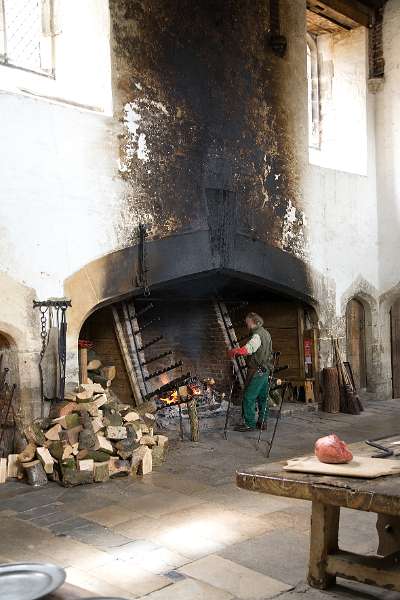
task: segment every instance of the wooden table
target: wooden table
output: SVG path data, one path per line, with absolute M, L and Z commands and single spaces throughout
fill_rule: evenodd
M 45 596 L 42 600 L 79 600 L 85 598 L 95 597 L 97 595 L 81 588 L 68 583 L 64 583 L 59 589 L 52 593 Z
M 333 477 L 283 471 L 284 461 L 238 470 L 236 474 L 237 485 L 244 489 L 280 496 L 308 500 L 312 501 L 312 508 L 308 581 L 311 586 L 321 589 L 326 589 L 334 584 L 337 576 L 364 583 L 375 585 L 392 590 L 400 591 L 400 475 L 395 475 L 373 479 L 359 479 L 347 477 Z M 377 527 L 379 538 L 379 544 L 376 556 L 364 556 L 339 549 L 338 542 L 340 507 L 377 513 Z M 353 454 L 370 456 L 377 451 L 363 443 L 350 445 Z M 400 437 L 389 438 L 379 441 L 384 447 Z M 394 446 L 393 449 L 400 451 L 400 446 Z

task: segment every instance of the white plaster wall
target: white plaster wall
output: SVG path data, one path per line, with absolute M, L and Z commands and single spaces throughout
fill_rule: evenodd
M 399 264 L 400 246 L 400 95 L 400 2 L 396 0 L 389 0 L 385 7 L 383 33 L 385 68 L 385 74 L 384 83 L 376 95 L 377 164 L 378 189 L 379 239 L 380 255 L 379 259 L 380 287 L 383 292 L 387 292 L 400 283 L 400 268 Z
M 310 148 L 310 162 L 318 166 L 367 176 L 367 73 L 367 29 L 360 27 L 348 32 L 320 35 L 317 39 L 319 69 L 320 111 L 321 123 L 319 148 Z

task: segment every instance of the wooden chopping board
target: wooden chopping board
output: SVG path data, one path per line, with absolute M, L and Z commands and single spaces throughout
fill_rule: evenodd
M 289 460 L 283 470 L 307 473 L 363 478 L 366 479 L 397 474 L 400 474 L 400 460 L 377 459 L 365 456 L 354 456 L 352 462 L 345 464 L 328 464 L 322 463 L 314 456 Z

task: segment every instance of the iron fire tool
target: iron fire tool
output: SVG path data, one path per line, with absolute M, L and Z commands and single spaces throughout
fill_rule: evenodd
M 381 452 L 373 454 L 371 457 L 374 458 L 386 458 L 390 457 L 394 455 L 394 451 L 378 443 L 376 442 L 378 442 L 380 438 L 377 440 L 366 440 L 365 442 L 366 444 L 379 450 L 381 450 Z
M 228 396 L 228 406 L 227 408 L 224 429 L 224 436 L 225 440 L 227 440 L 227 436 L 228 428 L 230 413 L 232 398 L 233 392 L 235 385 L 237 382 L 237 377 L 236 370 L 234 365 L 232 365 L 232 375 L 231 384 Z
M 268 404 L 269 392 L 271 388 L 271 384 L 273 380 L 275 371 L 276 371 L 281 353 L 277 351 L 273 353 L 273 362 L 271 370 L 269 374 L 268 381 L 267 396 L 267 400 L 264 411 L 262 417 L 260 426 L 260 430 L 257 442 L 257 448 L 260 442 L 263 429 L 268 408 Z

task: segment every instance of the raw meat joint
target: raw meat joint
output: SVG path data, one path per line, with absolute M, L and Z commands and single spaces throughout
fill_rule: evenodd
M 331 434 L 331 435 L 320 438 L 316 441 L 314 450 L 316 456 L 320 462 L 331 464 L 340 464 L 349 463 L 353 458 L 353 456 L 347 445 L 335 434 Z

